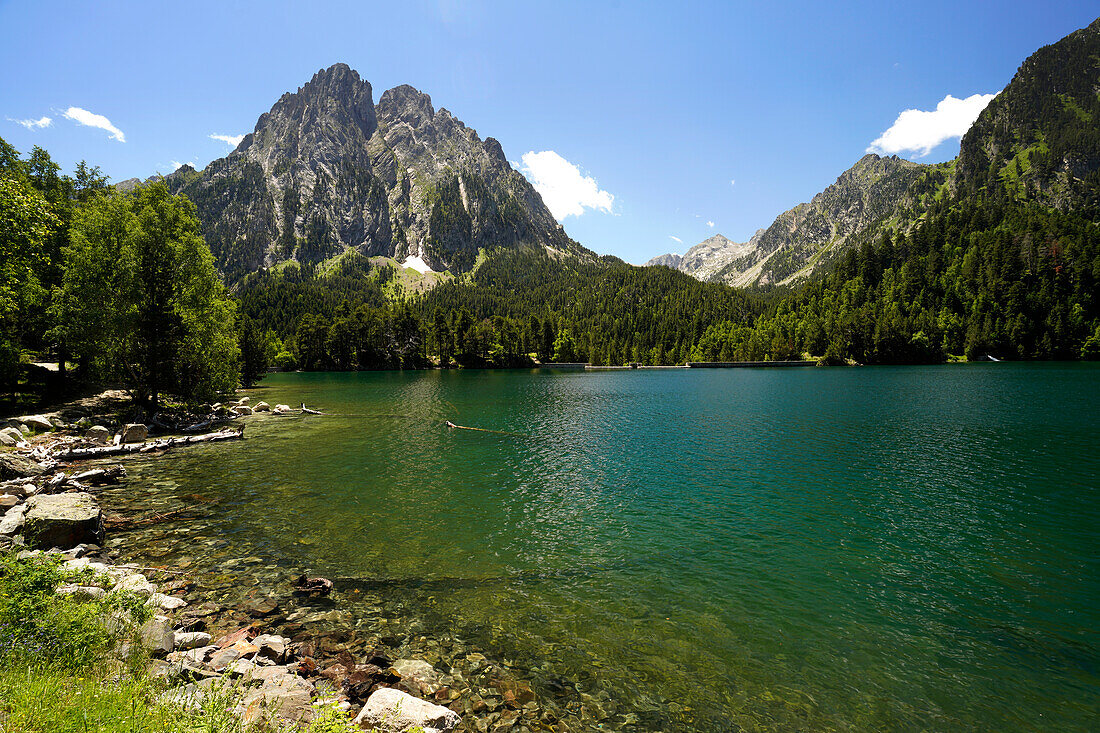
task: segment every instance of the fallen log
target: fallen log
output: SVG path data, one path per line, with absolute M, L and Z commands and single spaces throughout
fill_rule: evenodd
M 68 460 L 101 457 L 102 456 L 140 453 L 168 449 L 172 447 L 207 442 L 213 442 L 243 438 L 244 430 L 242 425 L 240 428 L 218 431 L 199 435 L 170 438 L 162 438 L 150 441 L 105 446 L 64 448 L 54 453 L 50 457 L 56 460 Z

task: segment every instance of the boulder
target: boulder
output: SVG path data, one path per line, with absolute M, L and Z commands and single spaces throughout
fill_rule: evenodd
M 186 601 L 182 599 L 157 592 L 152 592 L 146 605 L 165 611 L 175 610 L 183 607 L 187 605 Z
M 371 695 L 353 723 L 366 730 L 376 729 L 382 733 L 404 733 L 417 726 L 421 727 L 425 733 L 450 733 L 460 722 L 460 717 L 452 710 L 436 705 L 393 688 L 380 688 Z
M 242 416 L 254 414 L 252 408 L 246 405 L 238 405 L 231 408 L 231 412 L 236 415 Z
M 21 531 L 24 523 L 24 516 L 26 509 L 26 503 L 12 508 L 7 511 L 0 520 L 0 536 L 9 536 L 17 534 Z
M 146 425 L 138 423 L 124 425 L 121 434 L 121 443 L 127 443 L 142 442 L 146 440 L 148 436 L 148 429 Z
M 14 479 L 40 475 L 46 471 L 39 464 L 27 458 L 21 456 L 8 454 L 0 454 L 0 480 L 5 481 Z
M 281 415 L 291 412 L 289 405 L 283 404 L 277 404 L 273 410 L 273 414 Z
M 106 428 L 100 425 L 96 425 L 91 427 L 86 431 L 85 436 L 91 441 L 101 445 L 106 445 L 110 443 L 112 438 L 111 432 Z
M 186 632 L 176 631 L 174 635 L 175 643 L 175 648 L 181 650 L 190 650 L 210 645 L 211 639 L 211 635 L 204 632 Z
M 2 494 L 0 497 L 0 509 L 5 511 L 21 503 L 21 498 L 13 494 Z
M 142 646 L 154 654 L 166 654 L 172 651 L 175 643 L 175 634 L 173 630 L 171 621 L 165 616 L 155 616 L 141 627 L 139 634 Z
M 153 596 L 156 591 L 154 587 L 142 573 L 132 573 L 121 579 L 115 586 L 113 590 L 116 592 L 129 592 L 139 596 L 148 598 Z
M 253 639 L 251 643 L 258 647 L 260 655 L 271 659 L 277 662 L 282 661 L 285 657 L 289 640 L 282 636 L 264 634 L 266 635 L 260 635 Z
M 23 435 L 18 428 L 12 427 L 6 427 L 0 430 L 0 444 L 11 446 L 15 445 L 23 440 Z
M 84 586 L 73 584 L 66 584 L 58 587 L 55 592 L 58 595 L 62 595 L 69 596 L 81 601 L 93 600 L 97 600 L 106 596 L 106 590 L 95 586 Z
M 56 547 L 64 550 L 82 543 L 102 543 L 104 535 L 103 517 L 100 508 L 91 494 L 78 492 L 53 495 L 36 495 L 26 502 L 23 531 L 25 543 L 30 547 L 45 549 Z
M 54 425 L 49 418 L 42 415 L 33 415 L 20 418 L 21 423 L 27 425 L 33 432 L 49 432 L 54 430 Z
M 265 719 L 273 716 L 283 721 L 297 724 L 302 723 L 307 724 L 312 720 L 314 712 L 311 703 L 311 686 L 305 681 L 295 677 L 293 681 L 286 685 L 275 683 L 271 681 L 266 682 L 261 689 L 248 693 L 241 702 L 240 709 L 242 729 L 248 730 L 253 729 Z
M 256 404 L 253 408 L 253 412 L 257 413 L 262 412 L 267 412 L 271 411 L 271 407 L 267 402 L 261 401 Z
M 250 397 L 245 396 L 237 400 L 236 404 L 239 406 L 246 406 L 250 404 Z

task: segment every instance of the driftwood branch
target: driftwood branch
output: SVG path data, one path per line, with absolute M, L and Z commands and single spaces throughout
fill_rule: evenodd
M 142 442 L 107 446 L 59 448 L 54 450 L 49 457 L 55 460 L 70 460 L 124 454 L 145 453 L 180 446 L 208 442 L 213 442 L 243 438 L 244 426 L 234 429 L 217 431 L 200 435 L 165 438 Z

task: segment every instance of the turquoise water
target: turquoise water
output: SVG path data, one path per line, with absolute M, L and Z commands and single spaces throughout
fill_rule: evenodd
M 326 417 L 256 418 L 242 443 L 188 449 L 136 470 L 162 482 L 163 490 L 218 501 L 217 518 L 189 537 L 232 538 L 235 547 L 272 565 L 301 567 L 404 600 L 430 633 L 460 636 L 522 669 L 545 698 L 570 695 L 600 707 L 605 730 L 1095 730 L 1100 707 L 1100 369 L 1087 365 L 994 364 L 906 368 L 634 371 L 630 372 L 442 372 L 273 375 L 252 398 L 322 408 Z M 501 433 L 446 429 L 445 420 Z

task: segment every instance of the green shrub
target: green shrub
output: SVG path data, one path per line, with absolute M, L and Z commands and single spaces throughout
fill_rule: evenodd
M 84 601 L 55 594 L 56 588 L 64 578 L 60 569 L 61 557 L 46 555 L 21 559 L 14 553 L 0 556 L 0 665 L 9 666 L 22 663 L 32 663 L 40 666 L 57 665 L 71 670 L 85 667 L 96 661 L 121 632 L 147 620 L 151 613 L 140 598 L 128 593 L 113 593 L 100 600 Z M 122 628 L 109 633 L 105 622 L 111 618 L 122 622 Z

